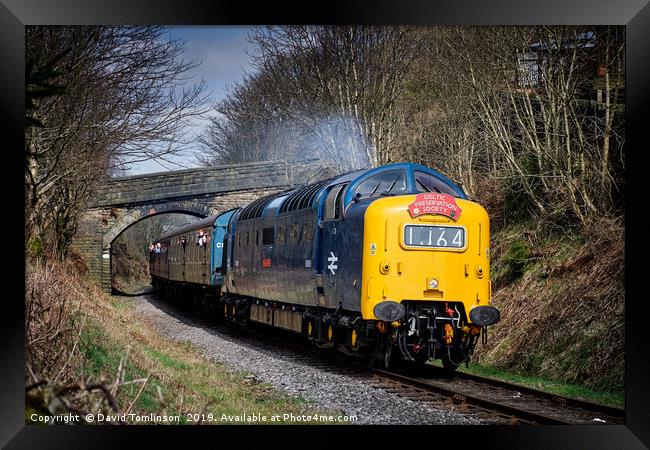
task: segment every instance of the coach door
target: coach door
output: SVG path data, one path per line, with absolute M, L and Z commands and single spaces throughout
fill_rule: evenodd
M 230 219 L 237 210 L 233 209 L 218 216 L 214 222 L 213 235 L 210 241 L 211 247 L 211 285 L 222 286 L 225 270 L 224 266 L 227 258 L 224 258 L 224 249 L 227 238 L 227 230 Z
M 329 192 L 325 201 L 321 233 L 320 258 L 320 271 L 322 282 L 322 287 L 318 286 L 319 302 L 322 306 L 333 307 L 338 307 L 337 283 L 340 266 L 339 258 L 341 252 L 340 241 L 337 237 L 337 233 L 341 226 L 343 215 L 343 193 L 347 184 L 340 184 L 332 187 Z

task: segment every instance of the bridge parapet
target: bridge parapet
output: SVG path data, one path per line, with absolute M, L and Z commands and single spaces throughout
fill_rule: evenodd
M 326 169 L 318 159 L 294 162 L 274 161 L 191 169 L 134 176 L 116 178 L 109 181 L 98 189 L 89 206 L 91 208 L 155 203 L 188 198 L 196 198 L 229 192 L 253 189 L 276 188 L 288 188 L 322 178 L 321 173 Z

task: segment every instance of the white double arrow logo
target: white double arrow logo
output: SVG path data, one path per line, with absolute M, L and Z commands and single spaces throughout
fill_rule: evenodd
M 335 253 L 331 252 L 330 253 L 331 256 L 328 257 L 328 263 L 327 269 L 333 274 L 335 274 L 335 270 L 339 267 L 336 263 L 338 261 L 338 257 L 333 254 Z

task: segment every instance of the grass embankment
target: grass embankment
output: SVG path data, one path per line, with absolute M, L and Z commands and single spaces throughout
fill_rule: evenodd
M 507 382 L 559 395 L 593 402 L 616 407 L 624 408 L 624 396 L 622 391 L 602 391 L 594 390 L 580 384 L 574 384 L 551 380 L 537 376 L 531 375 L 525 375 L 505 370 L 500 370 L 492 366 L 483 365 L 472 362 L 467 368 L 463 365 L 456 369 L 460 372 L 476 375 Z M 440 360 L 434 360 L 431 364 L 442 368 Z
M 141 253 L 125 244 L 116 242 L 114 245 L 114 251 L 112 264 L 113 272 L 111 278 L 112 284 L 115 289 L 126 294 L 137 294 L 143 292 L 150 287 L 150 279 L 148 265 L 149 261 Z
M 563 394 L 623 407 L 624 371 L 624 226 L 615 220 L 604 220 L 581 232 L 541 232 L 535 223 L 521 223 L 498 230 L 492 236 L 492 257 L 493 303 L 502 313 L 501 321 L 491 329 L 488 346 L 477 345 L 474 370 L 481 374 L 490 375 Z
M 314 408 L 302 399 L 291 397 L 260 383 L 243 373 L 233 373 L 220 364 L 205 358 L 190 344 L 172 341 L 161 336 L 130 308 L 128 303 L 106 295 L 59 265 L 48 265 L 48 267 L 30 267 L 28 279 L 28 306 L 48 300 L 51 305 L 59 305 L 64 298 L 66 313 L 62 315 L 61 338 L 66 342 L 52 341 L 58 353 L 65 356 L 48 362 L 45 351 L 28 351 L 27 385 L 40 381 L 42 385 L 27 392 L 26 422 L 33 412 L 48 414 L 47 409 L 54 404 L 68 403 L 72 410 L 107 414 L 134 413 L 140 416 L 157 415 L 180 415 L 180 423 L 194 423 L 187 414 L 199 415 L 191 418 L 206 418 L 208 423 L 238 423 L 235 417 L 243 414 L 265 416 L 268 424 L 272 416 L 279 415 L 282 423 L 284 414 L 311 415 Z M 114 399 L 116 408 L 111 406 L 109 395 L 99 389 L 89 393 L 86 388 L 95 384 L 102 384 Z M 42 283 L 54 281 L 53 289 L 46 291 Z M 29 338 L 38 348 L 38 337 L 33 332 Z M 69 388 L 66 395 L 57 395 L 65 386 Z M 58 413 L 67 412 L 70 408 L 59 407 Z M 224 415 L 231 417 L 223 422 Z

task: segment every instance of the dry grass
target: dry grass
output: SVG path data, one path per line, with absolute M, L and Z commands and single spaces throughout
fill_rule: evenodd
M 69 264 L 28 267 L 26 305 L 29 312 L 27 316 L 26 420 L 32 413 L 51 414 L 69 412 L 114 414 L 118 413 L 181 415 L 181 423 L 187 422 L 187 413 L 212 415 L 216 424 L 223 415 L 254 414 L 272 415 L 313 413 L 312 407 L 300 399 L 288 397 L 244 374 L 232 373 L 221 365 L 204 358 L 189 344 L 176 342 L 163 338 L 127 305 L 101 292 L 90 283 L 83 281 Z
M 89 294 L 100 293 L 97 289 L 76 281 L 69 274 L 74 271 L 74 263 L 60 263 L 52 261 L 46 264 L 37 262 L 26 267 L 25 327 L 26 377 L 26 418 L 31 412 L 44 413 L 78 412 L 82 413 L 114 410 L 116 405 L 113 394 L 106 384 L 98 383 L 79 377 L 77 370 L 83 362 L 81 347 L 83 343 L 81 336 L 87 324 L 87 318 L 84 312 Z
M 112 284 L 119 291 L 127 293 L 137 292 L 139 288 L 149 285 L 150 281 L 150 277 L 148 271 L 148 262 L 140 252 L 134 251 L 128 245 L 121 243 L 114 243 L 115 252 L 113 256 L 114 260 L 112 262 L 113 271 L 112 276 Z
M 618 220 L 604 219 L 584 233 L 584 238 L 555 238 L 539 235 L 535 230 L 505 229 L 493 236 L 493 274 L 503 273 L 503 254 L 516 242 L 524 241 L 529 250 L 522 277 L 496 284 L 493 302 L 502 312 L 502 321 L 494 327 L 488 347 L 477 349 L 478 360 L 482 363 L 500 368 L 572 383 L 579 383 L 598 390 L 614 391 L 623 390 L 624 368 L 624 226 Z

